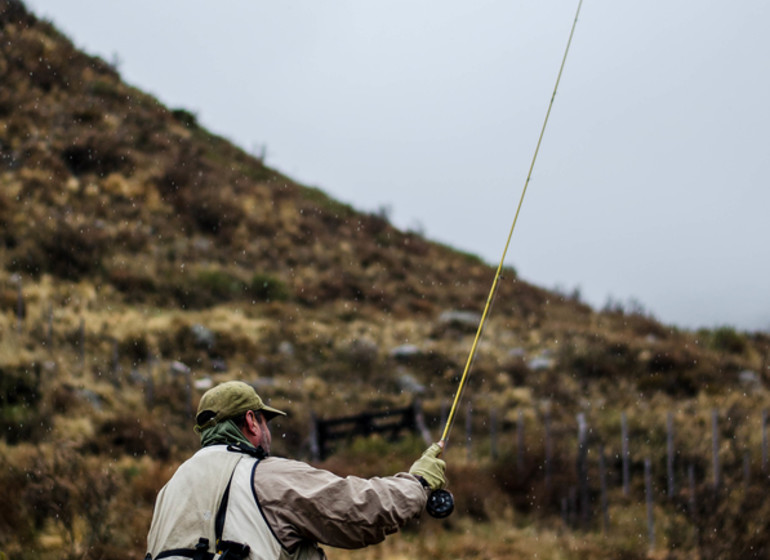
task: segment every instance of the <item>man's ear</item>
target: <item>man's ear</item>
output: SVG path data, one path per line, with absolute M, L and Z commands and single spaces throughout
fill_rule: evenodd
M 261 435 L 261 428 L 259 425 L 259 421 L 256 415 L 253 411 L 248 411 L 246 414 L 246 418 L 245 427 L 250 434 L 255 435 Z

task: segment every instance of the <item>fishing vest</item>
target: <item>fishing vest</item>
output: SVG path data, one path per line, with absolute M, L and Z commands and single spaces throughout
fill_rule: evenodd
M 182 465 L 158 495 L 148 538 L 148 551 L 146 560 L 174 559 L 211 560 L 247 559 L 254 560 L 321 560 L 325 557 L 322 551 L 311 544 L 301 546 L 291 554 L 284 549 L 273 533 L 263 515 L 253 486 L 254 474 L 261 458 L 247 450 L 236 446 L 212 445 L 201 449 Z

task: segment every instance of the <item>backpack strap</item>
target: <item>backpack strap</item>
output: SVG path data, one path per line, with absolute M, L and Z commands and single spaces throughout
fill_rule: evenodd
M 219 543 L 222 537 L 226 515 L 230 489 L 233 475 L 231 477 L 225 490 L 215 517 L 215 542 Z
M 215 522 L 216 552 L 221 555 L 219 560 L 242 560 L 247 558 L 251 548 L 245 544 L 232 541 L 228 541 L 222 540 L 223 531 L 226 519 L 227 507 L 229 499 L 229 494 L 235 470 L 234 469 L 224 493 L 216 515 Z M 251 456 L 258 462 L 267 456 L 262 447 L 253 448 L 242 444 L 232 444 L 227 447 L 227 451 L 243 453 Z

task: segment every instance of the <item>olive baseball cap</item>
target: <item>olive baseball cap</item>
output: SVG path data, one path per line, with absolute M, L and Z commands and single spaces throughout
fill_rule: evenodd
M 205 392 L 201 398 L 196 415 L 196 432 L 211 427 L 224 420 L 236 417 L 250 410 L 261 412 L 268 421 L 278 415 L 285 416 L 286 412 L 267 406 L 251 385 L 241 381 L 229 381 L 220 384 Z

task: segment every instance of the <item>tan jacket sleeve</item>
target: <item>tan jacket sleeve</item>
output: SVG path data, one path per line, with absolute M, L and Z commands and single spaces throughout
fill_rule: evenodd
M 262 461 L 254 472 L 254 487 L 256 496 L 265 517 L 279 541 L 291 552 L 302 541 L 310 540 L 338 548 L 359 548 L 380 542 L 389 534 L 393 533 L 422 512 L 427 502 L 428 492 L 416 478 L 406 473 L 400 473 L 394 476 L 366 479 L 355 477 L 342 478 L 328 471 L 316 469 L 302 462 L 270 457 Z

